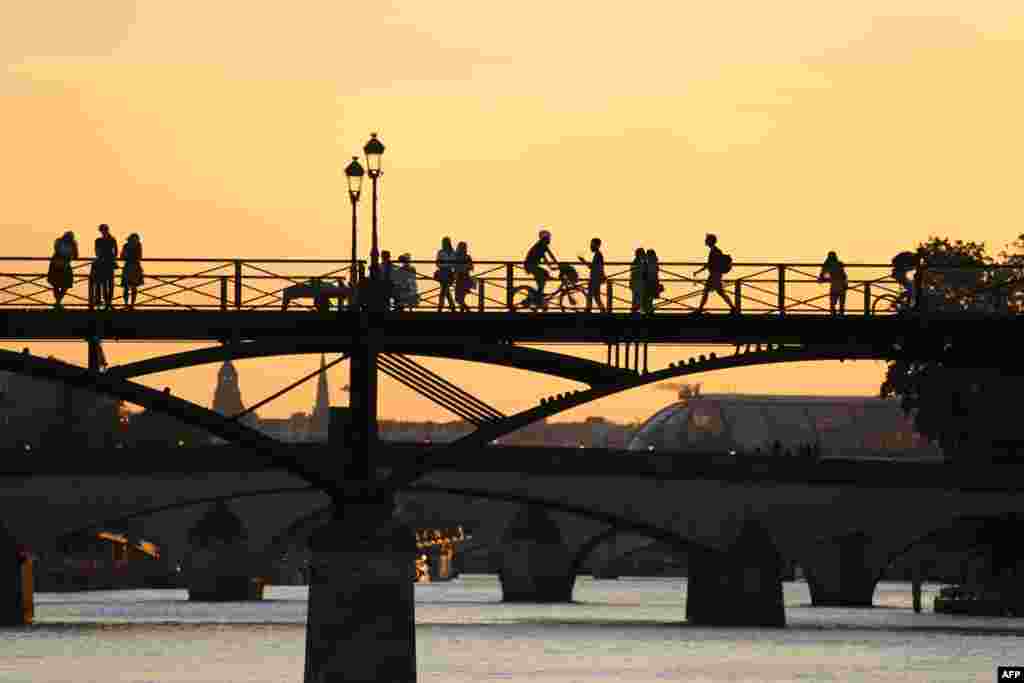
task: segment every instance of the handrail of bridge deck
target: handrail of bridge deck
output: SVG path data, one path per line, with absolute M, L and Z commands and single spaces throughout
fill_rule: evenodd
M 367 264 L 358 260 L 354 274 L 351 261 L 339 259 L 244 259 L 154 258 L 143 260 L 146 281 L 139 287 L 136 308 L 182 310 L 271 310 L 283 308 L 286 290 L 292 290 L 289 304 L 298 310 L 318 310 L 310 292 L 318 286 L 358 282 Z M 821 263 L 736 262 L 722 283 L 742 314 L 790 315 L 829 313 L 829 283 L 818 280 Z M 933 267 L 923 268 L 916 281 L 924 293 L 922 304 L 952 310 L 976 309 L 983 291 L 991 301 L 990 310 L 1017 313 L 1024 307 L 1024 267 L 1009 265 Z M 886 315 L 898 312 L 894 303 L 903 289 L 892 277 L 890 263 L 847 264 L 846 316 Z M 476 312 L 513 310 L 513 293 L 522 286 L 534 287 L 534 280 L 519 261 L 475 261 L 471 286 L 467 291 L 467 305 Z M 49 257 L 0 257 L 0 309 L 44 308 L 53 306 L 47 275 Z M 706 274 L 694 275 L 704 261 L 661 261 L 657 277 L 664 290 L 653 302 L 655 313 L 679 313 L 695 311 L 704 288 Z M 601 300 L 611 312 L 632 312 L 634 302 L 630 285 L 633 263 L 608 261 L 605 265 L 606 278 L 601 287 Z M 442 287 L 433 279 L 435 261 L 413 261 L 420 302 L 410 310 L 418 312 L 437 311 Z M 92 308 L 88 293 L 90 258 L 73 261 L 73 284 L 64 301 L 64 308 Z M 585 306 L 589 265 L 575 262 L 578 278 L 571 292 L 575 310 Z M 729 312 L 721 298 L 712 291 L 705 310 L 710 313 Z M 545 293 L 556 293 L 560 284 L 553 272 Z M 547 310 L 560 311 L 561 298 L 549 297 Z M 120 283 L 115 280 L 115 306 L 119 303 Z

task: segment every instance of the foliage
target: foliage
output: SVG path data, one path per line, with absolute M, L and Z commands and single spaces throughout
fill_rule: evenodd
M 880 392 L 883 397 L 899 397 L 903 411 L 913 418 L 916 431 L 942 446 L 949 458 L 988 458 L 1006 452 L 997 442 L 1016 439 L 1019 421 L 1011 413 L 1016 400 L 1014 380 L 1003 376 L 998 369 L 953 367 L 942 362 L 900 359 L 890 362 Z M 1016 284 L 1024 273 L 1024 235 L 1014 243 L 1018 250 L 1016 254 L 1001 253 L 998 261 L 989 256 L 983 243 L 956 241 L 933 237 L 919 246 L 927 265 L 920 280 L 926 310 L 930 312 L 1016 312 L 1020 307 Z

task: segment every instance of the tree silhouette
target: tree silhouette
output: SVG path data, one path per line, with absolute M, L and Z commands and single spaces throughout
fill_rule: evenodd
M 1024 435 L 1019 419 L 1014 414 L 1019 378 L 1005 375 L 1004 368 L 983 367 L 963 367 L 963 361 L 919 360 L 900 359 L 889 362 L 885 379 L 880 390 L 881 397 L 897 396 L 905 413 L 913 419 L 916 431 L 940 445 L 948 457 L 960 460 L 990 459 L 1016 450 L 1012 442 Z M 987 254 L 984 244 L 933 237 L 919 246 L 927 264 L 918 281 L 925 310 L 931 312 L 972 312 L 1000 313 L 1020 312 L 1016 284 L 1024 273 L 1024 255 L 1001 253 L 998 262 Z M 954 348 L 949 348 L 949 358 L 961 358 Z M 1023 235 L 1013 246 L 1021 248 L 1024 244 Z M 994 268 L 995 265 L 1010 265 L 1014 268 Z M 979 366 L 986 362 L 979 357 Z

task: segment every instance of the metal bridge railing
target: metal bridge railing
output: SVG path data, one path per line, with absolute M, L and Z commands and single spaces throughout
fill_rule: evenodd
M 136 308 L 152 310 L 324 310 L 350 301 L 351 286 L 361 280 L 367 264 L 360 260 L 354 273 L 351 262 L 338 260 L 156 258 L 144 260 L 145 281 L 138 289 Z M 892 315 L 914 307 L 923 310 L 967 311 L 1017 314 L 1024 308 L 1024 269 L 1018 266 L 928 267 L 913 275 L 920 297 L 908 302 L 899 283 L 892 278 L 890 264 L 846 264 L 845 316 Z M 830 284 L 819 280 L 820 263 L 736 263 L 722 279 L 724 289 L 742 314 L 765 315 L 829 314 Z M 462 297 L 470 312 L 529 312 L 542 309 L 531 296 L 536 283 L 520 261 L 476 261 L 469 281 L 451 283 L 452 298 Z M 50 308 L 55 303 L 47 277 L 49 257 L 0 257 L 0 309 Z M 662 261 L 658 267 L 659 292 L 652 303 L 654 313 L 685 313 L 697 310 L 705 285 L 706 273 L 694 274 L 704 263 Z M 634 295 L 636 282 L 632 262 L 607 262 L 599 296 L 607 311 L 626 314 L 637 308 Z M 545 288 L 546 311 L 581 311 L 586 305 L 590 266 L 574 263 L 575 279 L 560 280 L 554 270 Z M 413 261 L 418 302 L 406 310 L 418 312 L 438 311 L 443 288 L 435 278 L 434 261 Z M 89 276 L 91 258 L 72 262 L 73 285 L 62 302 L 65 308 L 91 308 L 97 303 L 90 299 Z M 728 306 L 712 291 L 704 310 L 709 313 L 729 313 Z M 115 276 L 115 307 L 121 308 L 120 268 Z

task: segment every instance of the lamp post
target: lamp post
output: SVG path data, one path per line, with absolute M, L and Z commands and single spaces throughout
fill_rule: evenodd
M 357 204 L 359 200 L 364 173 L 364 169 L 359 162 L 358 157 L 352 157 L 352 160 L 344 170 L 347 182 L 352 212 L 351 262 L 350 283 L 353 287 L 356 283 L 357 275 Z
M 371 266 L 371 273 L 376 274 L 378 269 L 379 262 L 378 241 L 377 194 L 377 182 L 381 172 L 381 158 L 385 148 L 377 137 L 377 133 L 371 133 L 370 139 L 363 148 L 364 153 L 366 157 L 367 169 L 372 182 L 372 240 L 370 256 Z

